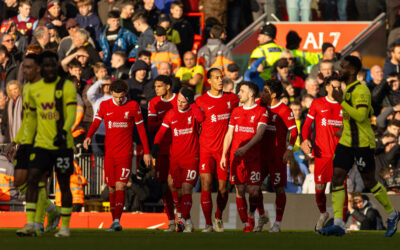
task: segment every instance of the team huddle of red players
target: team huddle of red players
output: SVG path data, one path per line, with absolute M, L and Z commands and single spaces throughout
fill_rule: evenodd
M 154 86 L 157 96 L 149 102 L 148 115 L 148 131 L 155 134 L 153 146 L 150 150 L 139 106 L 135 101 L 127 100 L 125 95 L 129 87 L 123 81 L 115 80 L 111 86 L 113 98 L 102 103 L 84 142 L 85 148 L 90 144 L 91 138 L 103 119 L 106 129 L 104 165 L 106 183 L 110 188 L 110 203 L 113 223 L 108 231 L 118 231 L 122 229 L 119 221 L 123 208 L 125 187 L 131 173 L 132 149 L 132 132 L 134 124 L 136 124 L 144 151 L 144 163 L 150 167 L 152 156 L 155 160 L 155 178 L 162 183 L 164 205 L 170 224 L 166 231 L 193 232 L 193 226 L 190 216 L 192 201 L 192 190 L 199 176 L 201 180 L 201 205 L 206 223 L 203 232 L 224 232 L 222 215 L 228 200 L 227 183 L 228 179 L 235 186 L 238 213 L 244 225 L 244 232 L 260 232 L 268 221 L 264 211 L 263 198 L 260 187 L 265 177 L 269 174 L 276 193 L 276 219 L 269 232 L 279 232 L 286 202 L 285 188 L 287 177 L 287 162 L 293 159 L 293 149 L 298 133 L 294 117 L 289 107 L 279 100 L 283 92 L 282 84 L 277 80 L 267 80 L 261 94 L 255 82 L 243 82 L 238 85 L 238 95 L 223 92 L 223 73 L 215 68 L 208 71 L 207 76 L 211 89 L 195 99 L 194 93 L 185 87 L 177 94 L 171 93 L 171 79 L 164 76 L 157 76 Z M 329 91 L 327 87 L 328 95 L 312 105 L 306 123 L 306 130 L 303 134 L 304 140 L 301 148 L 311 154 L 310 125 L 315 120 L 317 133 L 324 133 L 330 143 L 319 143 L 316 164 L 316 179 L 318 190 L 316 197 L 321 216 L 326 213 L 323 184 L 330 182 L 332 177 L 332 164 L 329 160 L 338 141 L 331 138 L 340 126 L 340 118 L 331 118 L 332 114 L 340 116 L 340 105 L 329 99 Z M 218 179 L 217 207 L 213 227 L 211 190 L 214 177 Z M 256 209 L 260 215 L 258 222 L 255 226 L 254 215 Z M 246 190 L 249 194 L 249 209 L 245 196 Z M 323 105 L 322 110 L 316 105 Z

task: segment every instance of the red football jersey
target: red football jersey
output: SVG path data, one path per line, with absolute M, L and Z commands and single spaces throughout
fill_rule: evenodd
M 143 120 L 140 108 L 137 102 L 135 101 L 125 99 L 124 103 L 121 105 L 114 104 L 113 98 L 102 102 L 86 137 L 92 137 L 102 120 L 104 119 L 106 136 L 105 137 L 105 146 L 106 154 L 109 154 L 121 156 L 132 155 L 132 146 L 133 142 L 132 139 L 134 124 L 138 125 L 138 130 L 143 146 L 145 155 L 149 153 L 148 143 L 146 133 L 144 129 Z
M 269 106 L 262 102 L 261 98 L 256 101 L 256 102 L 259 106 L 264 107 L 266 108 L 266 112 L 268 120 L 267 123 L 267 127 L 265 132 L 263 138 L 260 143 L 261 145 L 261 150 L 262 156 L 265 156 L 265 159 L 270 159 L 268 158 L 272 157 L 275 152 L 276 148 L 276 121 L 278 117 L 278 115 L 274 113 L 273 114 Z
M 291 132 L 290 145 L 294 145 L 296 139 L 298 134 L 294 116 L 291 110 L 287 105 L 280 101 L 277 105 L 270 107 L 272 114 L 272 120 L 275 121 L 276 133 L 276 145 L 277 151 L 279 155 L 283 155 L 286 150 L 287 146 L 287 135 L 289 130 Z
M 149 101 L 148 110 L 148 125 L 149 131 L 154 133 L 158 131 L 162 123 L 163 119 L 169 110 L 173 108 L 177 110 L 177 94 L 174 93 L 172 97 L 168 100 L 164 99 L 160 96 L 155 97 Z M 164 136 L 160 144 L 160 150 L 159 154 L 164 155 L 169 154 L 170 146 L 172 141 L 170 129 Z
M 227 131 L 228 126 L 231 113 L 234 108 L 238 106 L 239 100 L 235 94 L 231 93 L 223 93 L 218 96 L 213 96 L 208 92 L 195 99 L 197 104 L 205 113 L 205 120 L 201 124 L 202 127 L 200 137 L 200 146 L 202 151 L 211 152 L 221 152 L 223 148 L 223 143 L 225 135 Z
M 326 97 L 314 99 L 309 109 L 307 116 L 306 121 L 303 127 L 303 139 L 310 139 L 309 134 L 312 122 L 314 120 L 315 128 L 315 142 L 313 148 L 313 152 L 314 156 L 319 158 L 326 157 L 330 158 L 334 155 L 335 149 L 340 138 L 333 135 L 341 128 L 343 124 L 342 119 L 342 109 L 340 104 L 336 102 L 330 100 Z
M 21 34 L 27 36 L 30 42 L 30 40 L 33 32 L 34 24 L 38 20 L 32 17 L 29 17 L 27 21 L 23 20 L 19 20 L 19 15 L 12 17 L 11 19 L 16 23 L 17 29 Z
M 194 157 L 198 157 L 199 151 L 199 123 L 196 119 L 193 111 L 190 107 L 187 111 L 181 111 L 177 109 L 173 109 L 169 110 L 164 118 L 162 125 L 170 130 L 172 134 L 172 142 L 170 152 L 171 157 L 178 159 L 191 159 Z M 156 138 L 155 143 L 159 143 L 157 141 L 157 135 Z
M 259 125 L 267 126 L 268 119 L 267 116 L 266 109 L 256 104 L 251 107 L 245 107 L 241 106 L 234 109 L 232 113 L 230 121 L 229 126 L 234 128 L 234 129 L 231 147 L 231 161 L 233 161 L 235 151 L 240 147 L 247 143 L 253 138 L 257 131 Z M 259 158 L 260 154 L 260 145 L 256 144 L 255 146 L 247 151 L 243 157 L 250 159 L 254 159 Z

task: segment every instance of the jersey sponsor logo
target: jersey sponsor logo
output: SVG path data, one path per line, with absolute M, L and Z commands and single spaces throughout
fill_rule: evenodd
M 209 110 L 210 110 L 214 108 L 216 106 L 212 106 L 210 107 L 206 108 Z
M 212 114 L 211 117 L 211 122 L 217 122 L 217 118 L 215 114 Z
M 255 131 L 253 127 L 249 127 L 236 125 L 235 128 L 235 132 L 251 133 L 255 133 Z
M 54 102 L 50 103 L 41 103 L 41 106 L 43 110 L 52 109 L 54 108 Z
M 129 126 L 127 122 L 115 122 L 109 121 L 108 124 L 109 129 L 114 128 L 128 128 Z
M 57 112 L 48 112 L 46 113 L 40 112 L 40 115 L 43 120 L 58 120 L 59 118 L 59 113 Z
M 124 119 L 128 119 L 129 115 L 129 111 L 126 111 L 124 115 Z
M 174 136 L 186 135 L 189 134 L 193 133 L 193 128 L 179 129 L 175 128 L 174 131 Z
M 191 125 L 192 123 L 192 117 L 188 117 L 188 125 Z
M 339 127 L 343 125 L 343 122 L 339 120 L 333 120 L 324 118 L 322 119 L 321 120 L 321 125 L 324 126 L 330 126 Z
M 214 115 L 216 114 L 211 115 L 211 122 L 215 122 L 223 120 L 229 120 L 230 116 L 230 113 L 226 113 L 224 114 Z M 237 119 L 240 117 L 235 117 L 235 119 Z
M 323 118 L 321 121 L 321 125 L 323 126 L 327 126 L 327 122 L 326 118 Z

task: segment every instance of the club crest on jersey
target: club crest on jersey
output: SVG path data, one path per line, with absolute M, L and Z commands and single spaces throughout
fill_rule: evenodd
M 274 114 L 272 118 L 272 122 L 275 122 L 276 120 L 277 114 Z
M 211 122 L 217 122 L 217 118 L 215 114 L 211 115 Z
M 60 99 L 62 96 L 62 90 L 56 90 L 55 95 L 57 99 Z
M 124 119 L 128 119 L 129 115 L 129 111 L 126 111 L 124 117 Z
M 343 117 L 343 111 L 341 109 L 340 112 L 339 116 L 342 117 Z
M 32 27 L 32 23 L 26 23 L 26 27 L 29 29 L 33 28 Z
M 345 98 L 346 101 L 349 101 L 351 97 L 351 93 L 346 93 Z
M 113 128 L 112 127 L 112 122 L 110 121 L 109 120 L 108 125 L 109 129 Z
M 254 123 L 255 115 L 253 115 L 252 117 L 251 115 L 250 122 L 250 123 Z
M 231 102 L 229 101 L 228 100 L 227 105 L 228 109 L 231 109 Z
M 188 125 L 191 125 L 192 121 L 192 117 L 188 117 Z

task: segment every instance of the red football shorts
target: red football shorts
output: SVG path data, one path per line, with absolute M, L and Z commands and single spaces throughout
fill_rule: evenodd
M 262 181 L 261 164 L 259 160 L 250 159 L 246 159 L 241 157 L 233 157 L 233 159 L 231 162 L 230 173 L 231 179 L 231 183 L 235 185 L 241 184 L 254 185 L 261 185 Z
M 283 161 L 283 156 L 275 155 L 274 157 L 268 160 L 268 164 L 267 164 L 271 182 L 274 187 L 285 187 L 287 182 L 287 167 L 285 163 Z
M 125 157 L 109 155 L 104 155 L 104 160 L 105 183 L 105 184 L 109 186 L 114 187 L 116 182 L 120 182 L 127 183 L 131 174 L 132 164 L 132 156 L 125 156 Z
M 157 155 L 156 161 L 155 164 L 155 179 L 158 181 L 163 182 L 167 182 L 168 178 L 169 166 L 170 162 L 169 159 L 169 155 Z
M 221 156 L 222 156 L 222 152 L 217 153 L 202 151 L 200 153 L 200 159 L 199 170 L 200 174 L 206 173 L 210 173 L 212 174 L 218 178 L 218 180 L 225 180 L 225 182 L 228 178 L 228 174 L 227 170 L 223 170 L 220 166 Z
M 169 174 L 170 174 L 173 182 L 173 186 L 176 188 L 180 188 L 182 187 L 182 183 L 188 183 L 194 186 L 196 184 L 198 176 L 198 165 L 199 161 L 198 157 L 193 156 L 195 157 L 183 159 L 173 159 L 171 156 Z
M 333 159 L 331 158 L 319 158 L 315 157 L 314 178 L 316 184 L 322 184 L 327 183 L 332 181 L 333 171 Z

